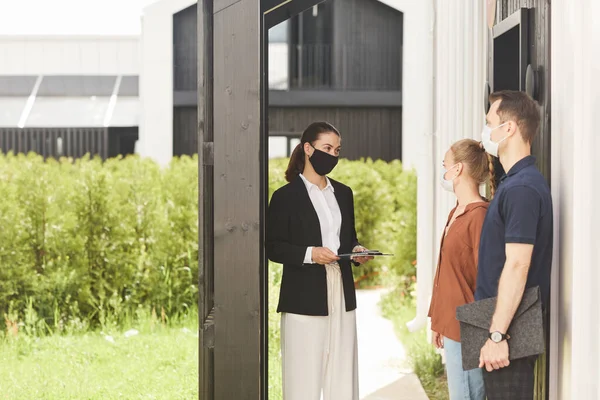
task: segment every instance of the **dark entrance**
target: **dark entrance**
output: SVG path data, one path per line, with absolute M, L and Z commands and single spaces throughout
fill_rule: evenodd
M 550 5 L 548 0 L 523 0 L 509 1 L 499 1 L 496 16 L 496 23 L 492 30 L 489 40 L 489 75 L 490 89 L 494 91 L 507 89 L 527 91 L 540 104 L 541 118 L 540 130 L 532 146 L 532 152 L 537 160 L 537 166 L 550 184 L 550 87 Z M 548 372 L 547 357 L 545 353 L 538 361 L 536 369 L 536 400 L 548 399 Z M 546 318 L 546 349 L 549 349 L 549 318 Z M 498 161 L 496 166 L 498 180 L 504 172 Z
M 199 347 L 200 398 L 206 400 L 267 398 L 266 334 L 267 330 L 266 258 L 264 252 L 264 216 L 267 198 L 268 136 L 267 117 L 267 33 L 269 28 L 317 4 L 318 0 L 202 0 L 198 4 L 198 143 L 199 165 L 199 256 L 200 324 Z

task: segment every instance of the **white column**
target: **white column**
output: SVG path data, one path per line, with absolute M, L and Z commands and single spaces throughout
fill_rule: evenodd
M 141 111 L 139 133 L 139 154 L 144 157 L 150 157 L 162 165 L 168 164 L 173 154 L 173 15 L 171 9 L 162 4 L 167 2 L 163 1 L 145 9 L 142 22 L 140 75 L 139 84 Z
M 413 152 L 418 158 L 418 212 L 417 257 L 418 301 L 417 318 L 410 328 L 417 329 L 425 324 L 439 248 L 439 240 L 449 212 L 455 201 L 454 197 L 440 189 L 439 182 L 443 156 L 452 143 L 463 138 L 478 138 L 484 121 L 483 98 L 483 90 L 486 54 L 485 39 L 485 11 L 483 2 L 476 0 L 470 0 L 462 2 L 435 1 L 434 67 L 434 94 L 433 137 L 424 135 L 418 143 L 418 147 L 404 150 Z M 409 102 L 412 94 L 404 90 L 405 104 Z M 407 131 L 403 129 L 403 135 L 408 135 Z M 403 117 L 407 113 L 405 105 Z
M 380 0 L 385 4 L 402 12 L 404 28 L 403 37 L 403 96 L 402 157 L 404 168 L 415 169 L 418 176 L 418 188 L 417 257 L 418 263 L 417 274 L 418 284 L 417 317 L 408 325 L 412 331 L 425 326 L 427 309 L 432 286 L 421 282 L 432 282 L 433 242 L 431 232 L 433 221 L 433 195 L 431 183 L 433 176 L 432 142 L 433 90 L 433 54 L 434 0 Z
M 449 211 L 454 201 L 452 196 L 439 190 L 439 172 L 445 151 L 457 140 L 468 137 L 478 137 L 483 123 L 483 89 L 486 54 L 484 29 L 486 29 L 484 4 L 478 0 L 459 2 L 433 1 L 407 2 L 413 5 L 418 4 L 422 7 L 433 6 L 433 21 L 430 14 L 418 14 L 421 18 L 415 18 L 407 4 L 404 19 L 405 24 L 403 102 L 403 164 L 408 167 L 416 167 L 418 179 L 417 271 L 418 287 L 417 318 L 408 325 L 413 331 L 425 325 L 436 263 L 440 236 Z M 415 24 L 425 25 L 429 21 L 434 22 L 432 38 L 432 26 L 425 32 L 417 32 Z M 428 81 L 428 73 L 433 73 L 433 85 L 421 83 Z M 424 56 L 432 44 L 433 48 L 432 59 Z M 421 41 L 409 39 L 413 36 L 419 35 Z M 433 72 L 427 69 L 433 61 Z M 415 55 L 420 54 L 421 60 Z
M 435 72 L 436 78 L 435 137 L 435 151 L 434 155 L 436 171 L 434 184 L 436 209 L 435 235 L 440 236 L 447 219 L 448 213 L 455 203 L 455 197 L 441 189 L 437 183 L 441 177 L 439 172 L 445 153 L 455 141 L 465 138 L 474 138 L 478 140 L 484 120 L 483 95 L 483 87 L 485 80 L 486 41 L 487 29 L 485 22 L 485 3 L 478 0 L 459 2 L 438 1 L 436 13 L 436 61 Z
M 600 353 L 598 338 L 600 330 L 600 309 L 597 296 L 600 285 L 600 274 L 598 269 L 600 234 L 598 230 L 600 215 L 598 207 L 600 164 L 597 160 L 599 143 L 596 115 L 600 106 L 600 72 L 598 54 L 588 50 L 600 46 L 600 31 L 598 23 L 593 24 L 593 18 L 599 16 L 600 6 L 596 0 L 582 0 L 575 6 L 569 0 L 552 1 L 552 46 L 551 50 L 552 66 L 551 96 L 552 100 L 552 185 L 555 221 L 555 255 L 553 269 L 552 313 L 550 367 L 550 399 L 600 399 L 598 364 Z

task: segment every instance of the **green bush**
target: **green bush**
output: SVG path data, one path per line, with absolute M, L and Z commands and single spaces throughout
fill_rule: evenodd
M 0 211 L 0 311 L 6 324 L 24 319 L 26 314 L 34 314 L 47 325 L 60 329 L 82 321 L 93 326 L 122 323 L 125 319 L 135 318 L 139 311 L 153 309 L 166 319 L 186 312 L 197 304 L 198 251 L 197 236 L 197 159 L 186 157 L 174 160 L 168 168 L 162 169 L 152 161 L 133 157 L 103 161 L 96 159 L 45 161 L 35 154 L 14 156 L 10 154 L 0 157 L 0 191 L 3 195 Z
M 388 284 L 405 275 L 414 275 L 416 254 L 416 175 L 411 171 L 404 171 L 400 161 L 388 162 L 367 160 L 351 161 L 342 159 L 330 176 L 352 188 L 354 195 L 356 227 L 359 241 L 368 248 L 395 253 L 394 257 L 380 257 L 359 268 L 354 268 L 355 279 L 360 286 L 376 285 L 384 283 Z M 285 184 L 284 173 L 289 159 L 271 160 L 269 168 L 269 195 Z

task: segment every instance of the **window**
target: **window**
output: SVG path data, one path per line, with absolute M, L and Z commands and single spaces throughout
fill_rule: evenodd
M 269 89 L 274 90 L 288 90 L 289 75 L 288 71 L 289 53 L 288 37 L 289 23 L 287 20 L 279 24 L 269 30 L 269 58 L 268 62 Z
M 278 158 L 289 157 L 296 146 L 300 143 L 300 139 L 297 137 L 301 134 L 281 135 L 276 134 L 269 137 L 269 159 Z
M 269 29 L 269 43 L 288 43 L 288 32 L 289 20 L 286 20 L 275 26 Z

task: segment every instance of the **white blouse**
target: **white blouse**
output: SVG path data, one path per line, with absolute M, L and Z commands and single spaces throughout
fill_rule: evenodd
M 300 175 L 306 186 L 309 196 L 318 216 L 321 231 L 322 241 L 322 246 L 330 249 L 333 253 L 337 254 L 340 246 L 340 234 L 342 218 L 338 203 L 334 193 L 334 188 L 331 184 L 330 180 L 326 177 L 327 183 L 326 187 L 322 190 L 316 185 L 307 180 L 301 173 Z M 313 263 L 312 258 L 312 251 L 313 247 L 308 247 L 305 256 L 304 263 Z

